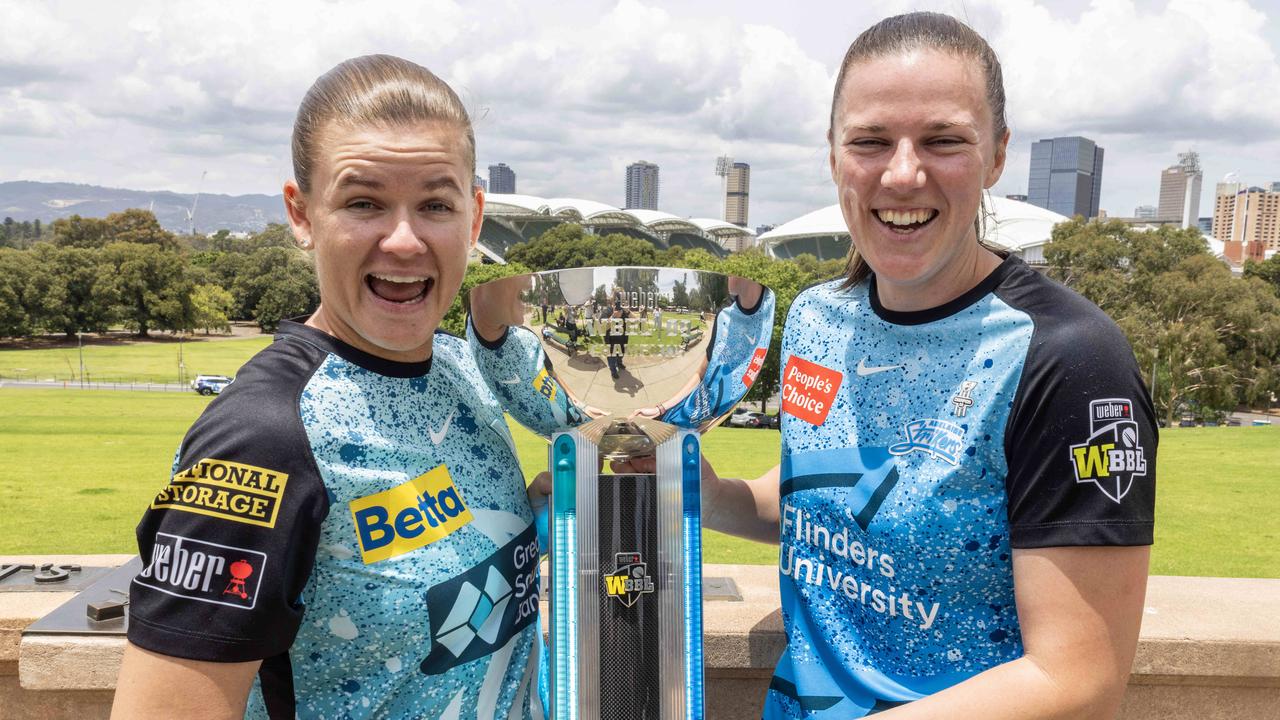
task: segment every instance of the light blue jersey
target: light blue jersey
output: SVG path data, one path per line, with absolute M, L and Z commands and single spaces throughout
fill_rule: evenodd
M 357 718 L 534 718 L 537 683 L 531 655 L 538 628 L 537 545 L 521 472 L 501 409 L 482 380 L 464 340 L 437 333 L 429 363 L 393 363 L 367 355 L 311 328 L 289 323 L 274 344 L 249 362 L 223 396 L 213 402 L 184 441 L 174 479 L 138 529 L 143 557 L 154 569 L 134 584 L 132 641 L 160 653 L 213 660 L 263 659 L 262 671 L 250 697 L 248 717 Z M 217 498 L 223 489 L 259 499 L 261 487 L 228 486 L 237 468 L 253 468 L 275 478 L 272 516 L 238 513 L 254 505 Z M 194 556 L 200 550 L 206 571 L 184 581 L 170 559 Z
M 788 642 L 767 696 L 765 718 L 856 718 L 939 691 L 1024 654 L 1013 587 L 1012 548 L 1063 545 L 1150 544 L 1154 490 L 1155 431 L 1148 399 L 1124 337 L 1093 305 L 1010 259 L 980 285 L 948 305 L 916 313 L 893 312 L 877 305 L 873 280 L 843 291 L 835 281 L 804 291 L 790 307 L 782 349 L 783 441 L 781 475 L 780 573 L 783 616 Z M 1108 468 L 1086 464 L 1092 448 L 1114 459 Z

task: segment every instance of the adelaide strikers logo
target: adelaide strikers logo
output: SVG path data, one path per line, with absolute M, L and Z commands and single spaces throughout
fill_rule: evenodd
M 1119 504 L 1131 487 L 1134 479 L 1147 475 L 1147 462 L 1144 450 L 1139 441 L 1139 428 L 1133 417 L 1133 404 L 1130 399 L 1097 399 L 1090 403 L 1090 436 L 1085 442 L 1069 446 L 1070 454 L 1078 483 L 1093 483 L 1111 500 Z
M 616 571 L 604 576 L 606 594 L 618 600 L 626 607 L 633 607 L 641 595 L 654 592 L 655 586 L 647 571 L 647 565 L 643 561 L 640 553 L 625 552 L 615 554 Z

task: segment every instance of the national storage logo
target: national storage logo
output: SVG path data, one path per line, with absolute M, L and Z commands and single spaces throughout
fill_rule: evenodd
M 402 555 L 440 540 L 470 523 L 473 518 L 445 465 L 440 465 L 427 473 L 388 490 L 351 501 L 350 506 L 364 563 L 369 564 Z
M 168 485 L 156 496 L 151 505 L 152 509 L 170 508 L 238 522 L 270 528 L 275 526 L 283 493 L 289 476 L 278 471 L 237 462 L 208 458 L 204 458 L 185 471 L 175 474 Z

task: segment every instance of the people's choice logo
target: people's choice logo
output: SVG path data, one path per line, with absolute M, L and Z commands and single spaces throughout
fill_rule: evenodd
M 782 411 L 816 426 L 825 422 L 843 379 L 842 373 L 793 355 L 788 360 L 783 372 Z
M 1070 457 L 1078 483 L 1093 483 L 1112 501 L 1119 503 L 1130 489 L 1135 478 L 1146 476 L 1147 462 L 1144 450 L 1140 443 L 1138 426 L 1133 417 L 1133 405 L 1130 399 L 1101 399 L 1090 402 L 1090 435 L 1085 442 L 1069 446 Z
M 427 473 L 388 490 L 351 501 L 350 505 L 363 562 L 368 564 L 399 556 L 438 541 L 472 522 L 473 518 L 445 465 L 441 465 Z
M 750 388 L 754 383 L 757 378 L 762 367 L 767 353 L 767 348 L 756 348 L 750 360 L 746 371 L 742 378 L 742 381 L 746 388 Z

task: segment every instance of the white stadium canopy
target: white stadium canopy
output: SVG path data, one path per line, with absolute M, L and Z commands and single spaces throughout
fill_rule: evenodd
M 985 224 L 984 240 L 1019 255 L 1030 263 L 1043 263 L 1043 246 L 1049 241 L 1053 225 L 1070 219 L 1062 215 L 1027 203 L 1000 197 L 988 197 L 986 201 L 990 216 Z M 759 236 L 759 240 L 766 252 L 775 257 L 794 257 L 802 253 L 810 253 L 823 260 L 844 257 L 848 250 L 850 234 L 838 205 L 830 205 L 797 218 Z

